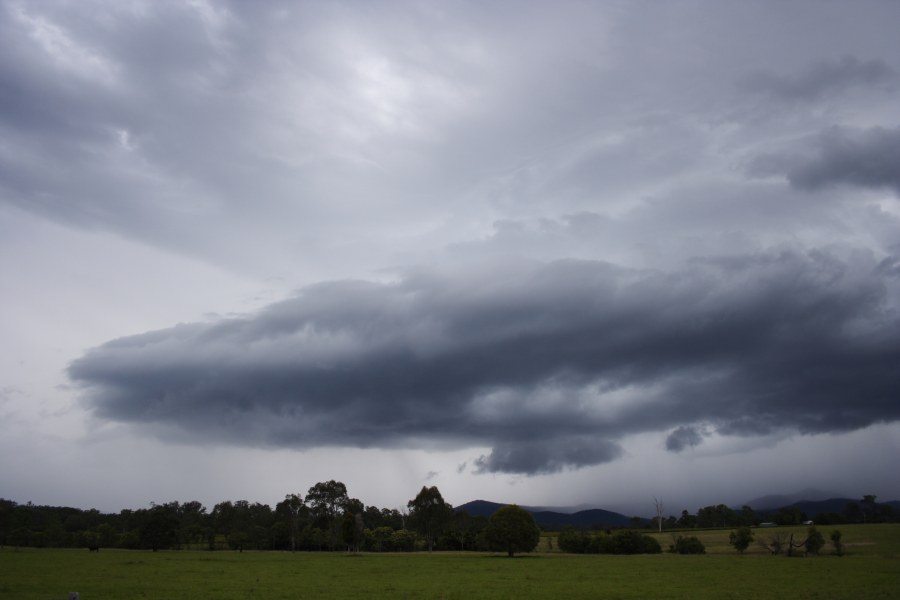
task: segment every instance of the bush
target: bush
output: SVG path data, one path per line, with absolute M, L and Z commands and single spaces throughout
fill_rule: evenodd
M 662 548 L 658 541 L 654 538 L 648 535 L 642 535 L 641 538 L 642 538 L 641 553 L 648 554 L 657 554 L 662 553 Z
M 633 530 L 618 530 L 611 534 L 603 533 L 592 534 L 567 526 L 561 530 L 557 540 L 557 544 L 560 550 L 564 552 L 584 554 L 588 553 L 597 554 L 650 554 L 661 553 L 662 549 L 657 540 L 649 535 L 643 535 Z
M 696 536 L 678 536 L 674 539 L 674 543 L 669 548 L 669 552 L 681 554 L 705 554 L 705 546 Z
M 397 551 L 413 551 L 415 548 L 415 544 L 416 538 L 414 533 L 405 529 L 401 529 L 393 532 L 391 536 L 390 543 L 393 549 Z
M 841 542 L 842 535 L 839 530 L 835 530 L 831 533 L 830 538 L 834 549 L 833 551 L 835 555 L 839 556 L 843 556 L 844 553 L 842 541 Z
M 557 545 L 562 552 L 582 554 L 589 552 L 593 541 L 585 531 L 577 530 L 571 526 L 566 526 L 560 531 L 557 541 Z
M 732 531 L 729 536 L 729 543 L 734 546 L 739 553 L 743 553 L 748 548 L 754 537 L 752 530 L 748 527 L 739 527 L 736 531 Z
M 804 544 L 805 550 L 807 554 L 817 555 L 821 549 L 825 545 L 825 541 L 823 535 L 817 531 L 815 527 L 810 527 L 808 531 L 808 535 Z
M 609 551 L 614 554 L 650 554 L 661 553 L 662 549 L 657 540 L 650 536 L 641 534 L 635 531 L 629 530 L 618 530 L 609 537 Z

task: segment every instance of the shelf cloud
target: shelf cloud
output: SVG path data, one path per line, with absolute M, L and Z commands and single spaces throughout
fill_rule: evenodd
M 784 429 L 807 433 L 848 431 L 900 417 L 893 395 L 900 384 L 900 324 L 890 297 L 899 288 L 895 271 L 864 253 L 844 256 L 825 250 L 803 252 L 788 249 L 756 255 L 726 256 L 695 261 L 678 272 L 626 269 L 604 262 L 571 260 L 514 264 L 505 275 L 487 279 L 463 270 L 410 274 L 393 283 L 342 281 L 316 285 L 252 315 L 205 323 L 192 323 L 114 340 L 91 350 L 69 367 L 70 378 L 80 386 L 84 404 L 100 418 L 136 423 L 210 442 L 293 447 L 329 446 L 400 447 L 433 443 L 493 446 L 493 452 L 476 463 L 479 471 L 539 473 L 614 461 L 622 452 L 616 443 L 626 433 L 670 431 L 665 446 L 673 452 L 701 443 L 698 424 L 710 423 L 725 435 L 760 435 Z

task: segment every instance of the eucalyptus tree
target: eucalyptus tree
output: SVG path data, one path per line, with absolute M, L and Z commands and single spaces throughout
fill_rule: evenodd
M 345 483 L 333 480 L 325 482 L 320 482 L 309 488 L 306 499 L 315 526 L 327 532 L 329 548 L 333 550 L 342 540 L 340 519 L 350 501 Z
M 434 544 L 436 540 L 444 530 L 453 517 L 454 512 L 450 504 L 445 502 L 440 492 L 436 486 L 428 487 L 424 486 L 414 499 L 410 500 L 407 505 L 410 511 L 409 521 L 412 527 L 425 538 L 429 551 L 433 550 Z

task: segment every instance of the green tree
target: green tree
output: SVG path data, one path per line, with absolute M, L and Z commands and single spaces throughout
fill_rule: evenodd
M 804 547 L 807 554 L 817 555 L 825 543 L 824 537 L 814 526 L 809 528 L 807 538 L 804 543 Z
M 226 540 L 230 548 L 242 552 L 244 548 L 250 544 L 252 540 L 252 515 L 250 503 L 246 500 L 238 500 L 233 503 L 228 530 L 226 532 Z
M 144 511 L 144 520 L 138 532 L 141 545 L 154 551 L 176 547 L 178 543 L 178 533 L 179 523 L 175 506 L 177 502 L 171 504 L 155 505 L 148 511 Z
M 433 550 L 435 541 L 453 517 L 454 512 L 451 506 L 445 502 L 436 486 L 428 487 L 424 486 L 414 499 L 410 500 L 407 505 L 410 511 L 410 522 L 412 527 L 425 538 L 429 551 Z
M 702 527 L 726 527 L 736 525 L 738 520 L 736 513 L 730 508 L 723 504 L 713 506 L 711 505 L 700 509 L 697 514 L 697 526 Z
M 102 547 L 114 547 L 118 541 L 118 536 L 114 528 L 108 523 L 103 523 L 97 527 L 96 531 L 98 538 L 98 544 Z
M 202 540 L 207 524 L 208 517 L 206 508 L 198 501 L 189 501 L 181 505 L 178 512 L 179 518 L 179 536 L 181 544 L 192 544 Z
M 458 550 L 471 550 L 475 548 L 479 533 L 487 526 L 487 519 L 481 516 L 477 517 L 473 517 L 464 511 L 459 511 L 454 514 L 446 529 L 447 533 Z
M 391 544 L 396 551 L 410 551 L 414 550 L 415 542 L 415 535 L 411 532 L 405 529 L 399 529 L 401 530 L 394 531 L 391 537 Z
M 341 538 L 339 517 L 343 514 L 349 500 L 346 485 L 340 481 L 331 480 L 317 483 L 308 490 L 306 500 L 315 525 L 327 533 L 327 539 L 330 549 L 334 550 Z
M 496 511 L 490 518 L 484 534 L 489 549 L 493 551 L 506 551 L 509 557 L 513 557 L 516 552 L 531 552 L 538 544 L 540 540 L 540 530 L 529 512 L 514 504 L 503 507 Z
M 835 555 L 839 556 L 843 556 L 844 553 L 842 539 L 842 535 L 839 530 L 835 530 L 830 534 L 830 539 L 832 543 Z
M 745 550 L 749 547 L 754 538 L 753 531 L 748 527 L 744 526 L 739 528 L 736 530 L 731 532 L 729 536 L 729 542 L 739 553 L 743 554 Z
M 798 507 L 782 507 L 774 517 L 774 522 L 779 525 L 784 526 L 799 525 L 806 520 L 806 516 Z
M 296 551 L 301 530 L 308 516 L 309 511 L 301 494 L 287 494 L 284 500 L 276 505 L 275 513 L 277 521 L 283 524 L 289 533 L 290 543 L 290 548 L 292 552 Z
M 387 526 L 376 527 L 372 532 L 372 550 L 379 552 L 392 550 L 393 548 L 391 540 L 394 530 Z
M 860 523 L 864 521 L 864 514 L 858 503 L 854 502 L 849 502 L 844 509 L 843 514 L 848 523 Z
M 697 517 L 690 514 L 687 510 L 683 510 L 680 517 L 677 522 L 678 526 L 684 528 L 693 528 L 697 526 Z
M 738 517 L 740 525 L 748 527 L 754 526 L 758 524 L 759 520 L 754 510 L 749 506 L 745 505 L 741 507 Z
M 349 511 L 345 511 L 342 521 L 342 536 L 343 540 L 347 546 L 349 552 L 359 552 L 360 546 L 364 539 L 364 526 L 361 514 L 355 514 Z

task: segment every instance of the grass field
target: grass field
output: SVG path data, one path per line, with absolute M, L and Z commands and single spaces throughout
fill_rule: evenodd
M 900 525 L 840 526 L 849 554 L 840 558 L 828 555 L 806 558 L 772 557 L 753 547 L 746 556 L 738 556 L 727 544 L 728 531 L 698 532 L 711 553 L 699 556 L 656 555 L 634 556 L 567 555 L 556 552 L 544 552 L 514 559 L 479 553 L 368 554 L 353 556 L 338 553 L 222 552 L 181 551 L 163 552 L 112 550 L 90 553 L 85 550 L 3 548 L 0 552 L 0 597 L 21 600 L 65 600 L 69 591 L 79 591 L 83 600 L 112 599 L 308 599 L 331 598 L 464 599 L 619 599 L 839 599 L 895 599 L 900 597 Z M 667 547 L 671 537 L 663 533 L 659 540 Z M 821 528 L 826 537 L 832 528 Z

